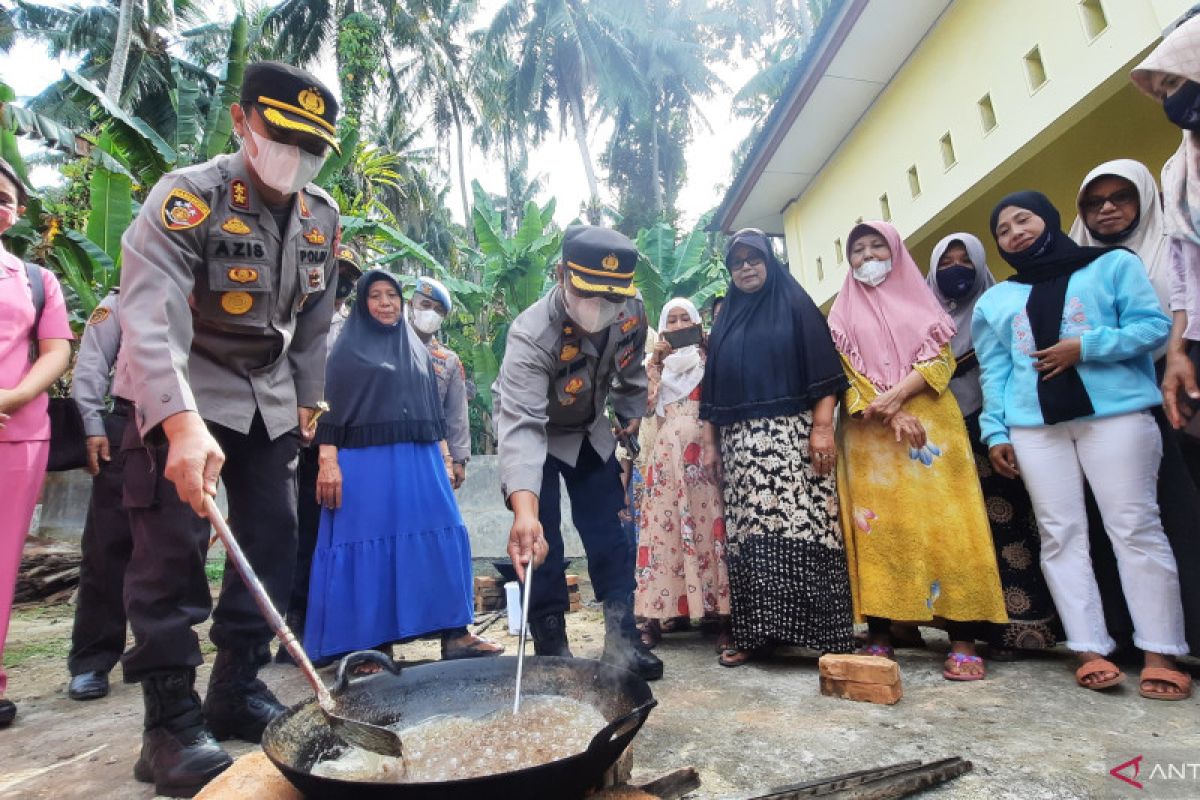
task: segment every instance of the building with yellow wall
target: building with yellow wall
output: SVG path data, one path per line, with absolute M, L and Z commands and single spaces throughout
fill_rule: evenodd
M 935 242 L 950 232 L 966 229 L 989 245 L 989 266 L 1001 278 L 1011 272 L 991 246 L 987 220 L 993 204 L 1010 191 L 1031 188 L 1047 193 L 1070 225 L 1080 180 L 1097 164 L 1117 157 L 1145 162 L 1155 174 L 1179 143 L 1179 129 L 1166 121 L 1161 108 L 1131 87 L 1129 72 L 1195 0 L 842 0 L 834 3 L 719 209 L 713 224 L 728 232 L 746 226 L 784 237 L 790 268 L 818 303 L 827 303 L 837 292 L 849 268 L 844 248 L 845 236 L 859 219 L 887 219 L 895 224 L 923 269 Z

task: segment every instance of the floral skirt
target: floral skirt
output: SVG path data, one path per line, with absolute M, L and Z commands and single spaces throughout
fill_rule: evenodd
M 824 652 L 850 652 L 853 648 L 852 602 L 845 550 L 838 515 L 837 485 L 834 475 L 817 476 L 809 460 L 809 440 L 812 424 L 811 411 L 800 415 L 744 421 L 721 427 L 722 458 L 725 474 L 724 490 L 733 635 L 738 649 L 753 649 L 776 643 L 805 647 Z

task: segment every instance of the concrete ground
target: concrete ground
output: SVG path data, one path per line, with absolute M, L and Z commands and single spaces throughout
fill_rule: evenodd
M 666 677 L 652 686 L 660 702 L 634 744 L 634 781 L 648 780 L 683 766 L 695 766 L 704 785 L 692 798 L 750 797 L 774 787 L 911 759 L 930 761 L 958 754 L 974 762 L 975 770 L 928 795 L 949 798 L 1200 798 L 1200 764 L 1200 733 L 1200 696 L 1184 702 L 1152 702 L 1138 697 L 1133 679 L 1112 693 L 1098 694 L 1075 687 L 1065 652 L 1014 663 L 990 663 L 987 681 L 953 685 L 940 677 L 946 642 L 926 629 L 931 649 L 899 651 L 905 696 L 895 707 L 876 706 L 819 696 L 816 658 L 795 653 L 733 669 L 717 665 L 714 638 L 693 632 L 668 635 L 657 651 L 666 663 Z M 131 771 L 139 746 L 141 707 L 139 687 L 115 683 L 109 697 L 86 704 L 66 698 L 65 654 L 70 632 L 71 606 L 19 610 L 9 635 L 10 695 L 21 707 L 15 725 L 0 732 L 0 800 L 73 798 L 139 800 L 153 797 L 151 788 L 132 779 Z M 567 617 L 573 649 L 577 656 L 598 657 L 604 632 L 599 610 L 587 608 Z M 308 687 L 295 669 L 272 665 L 262 675 L 286 703 L 308 698 Z M 1140 790 L 1109 775 L 1109 770 L 1140 755 Z M 398 648 L 398 655 L 408 662 L 436 657 L 435 642 L 418 642 Z M 1153 764 L 1176 765 L 1176 780 L 1150 778 Z M 486 632 L 515 650 L 516 639 L 507 635 L 502 620 Z M 226 743 L 235 756 L 254 749 L 250 745 Z M 207 666 L 201 669 L 200 689 L 207 677 Z

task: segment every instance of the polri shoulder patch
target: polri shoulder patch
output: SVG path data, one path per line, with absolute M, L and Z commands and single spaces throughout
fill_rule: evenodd
M 90 316 L 87 322 L 88 325 L 96 325 L 101 323 L 108 319 L 111 314 L 110 309 L 102 306 L 97 306 Z
M 170 230 L 184 230 L 194 228 L 203 222 L 210 215 L 210 209 L 204 201 L 195 195 L 180 188 L 174 188 L 168 194 L 163 203 L 161 210 L 161 215 L 164 226 Z

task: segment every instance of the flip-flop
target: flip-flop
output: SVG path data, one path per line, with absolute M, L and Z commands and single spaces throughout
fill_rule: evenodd
M 501 656 L 505 650 L 503 646 L 482 637 L 474 636 L 470 644 L 448 647 L 443 643 L 441 653 L 442 661 Z
M 1169 701 L 1184 700 L 1190 698 L 1192 693 L 1192 680 L 1190 676 L 1180 671 L 1161 667 L 1146 667 L 1141 671 L 1139 693 L 1144 697 L 1148 699 Z M 1168 692 L 1144 688 L 1147 681 L 1168 683 L 1182 691 L 1176 692 Z
M 1103 658 L 1098 658 L 1089 661 L 1080 666 L 1075 672 L 1075 678 L 1078 684 L 1084 688 L 1094 691 L 1100 691 L 1117 686 L 1124 681 L 1125 676 L 1113 663 Z M 1094 683 L 1086 683 L 1085 678 L 1103 672 L 1110 672 L 1115 673 L 1115 677 Z
M 863 655 L 880 657 L 895 661 L 895 657 L 894 648 L 890 646 L 873 644 L 864 647 L 857 651 L 857 655 Z
M 948 656 L 942 673 L 945 680 L 964 682 L 983 680 L 986 676 L 986 670 L 977 674 L 957 672 L 950 668 L 951 661 L 956 666 L 960 667 L 965 664 L 978 664 L 983 667 L 984 663 L 982 658 L 976 655 L 969 655 L 952 651 Z
M 731 668 L 738 667 L 743 665 L 752 659 L 754 655 L 751 651 L 734 648 L 727 648 L 720 653 L 718 659 L 718 663 L 722 666 Z

